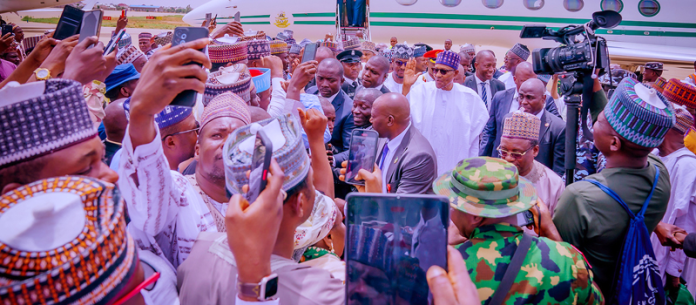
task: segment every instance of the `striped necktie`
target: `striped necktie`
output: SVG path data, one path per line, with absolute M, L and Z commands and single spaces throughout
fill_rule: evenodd
M 487 108 L 488 107 L 487 98 L 487 91 L 485 85 L 486 85 L 485 82 L 482 82 L 480 83 L 481 87 L 481 97 L 485 104 Z

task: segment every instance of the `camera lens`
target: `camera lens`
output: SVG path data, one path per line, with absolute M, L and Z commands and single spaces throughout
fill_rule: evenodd
M 182 33 L 181 35 L 181 39 L 184 40 L 186 39 L 187 35 L 188 34 Z

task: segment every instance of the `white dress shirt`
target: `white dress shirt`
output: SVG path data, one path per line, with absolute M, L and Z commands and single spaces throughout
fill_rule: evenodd
M 483 83 L 485 84 L 486 96 L 486 100 L 483 101 L 487 104 L 487 108 L 490 112 L 492 101 L 492 93 L 490 85 L 490 80 L 483 81 L 481 80 L 474 73 L 477 89 L 477 91 L 480 97 L 483 99 L 482 91 L 481 88 L 481 84 Z
M 505 84 L 506 90 L 508 89 L 515 88 L 516 86 L 513 76 L 511 72 L 506 72 L 497 79 L 499 80 Z
M 398 84 L 393 78 L 392 73 L 391 73 L 387 75 L 386 79 L 383 83 L 383 85 L 387 87 L 390 91 L 390 92 L 401 93 L 403 92 L 403 84 Z
M 388 152 L 384 159 L 383 163 L 378 164 L 382 167 L 382 179 L 383 193 L 387 193 L 387 173 L 390 166 L 394 157 L 396 151 L 400 145 L 406 133 L 411 126 L 411 123 L 409 123 L 408 127 L 392 140 L 387 139 L 387 143 L 384 145 L 388 148 Z

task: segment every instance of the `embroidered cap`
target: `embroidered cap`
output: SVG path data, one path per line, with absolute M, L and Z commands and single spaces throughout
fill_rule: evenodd
M 332 41 L 325 41 L 320 44 L 320 47 L 326 47 L 330 49 L 335 53 L 337 53 L 338 49 L 338 44 Z
M 287 52 L 287 44 L 285 41 L 281 40 L 274 40 L 270 42 L 270 46 L 271 54 L 274 55 L 281 54 Z
M 241 194 L 242 186 L 249 183 L 246 173 L 251 170 L 252 152 L 254 146 L 256 131 L 261 128 L 272 143 L 273 149 L 273 157 L 278 163 L 285 174 L 282 190 L 288 191 L 306 179 L 310 166 L 310 161 L 305 148 L 302 142 L 301 127 L 291 114 L 286 115 L 268 119 L 236 129 L 227 139 L 223 148 L 223 161 L 225 166 L 226 188 L 231 194 Z
M 521 111 L 516 111 L 504 119 L 504 125 L 502 137 L 532 140 L 539 140 L 539 135 L 541 122 L 539 118 L 532 114 Z
M 112 184 L 87 177 L 65 176 L 37 181 L 23 186 L 0 197 L 0 260 L 0 276 L 1 280 L 0 299 L 9 300 L 17 304 L 111 304 L 137 272 L 138 258 L 134 241 L 127 232 L 124 214 L 125 202 Z
M 407 60 L 414 57 L 413 56 L 414 54 L 413 49 L 404 44 L 398 44 L 391 48 L 391 58 L 394 59 L 400 59 Z
M 672 102 L 681 105 L 691 108 L 696 108 L 696 87 L 689 84 L 673 78 L 668 82 L 665 85 L 663 93 L 666 98 Z
M 257 60 L 271 55 L 270 44 L 268 40 L 251 40 L 247 42 L 248 58 L 250 60 Z
M 170 31 L 168 32 L 162 32 L 158 34 L 155 38 L 155 43 L 160 46 L 163 46 L 169 43 L 171 43 L 173 37 L 173 33 Z
M 206 105 L 202 114 L 201 115 L 201 129 L 212 120 L 223 117 L 228 117 L 240 119 L 245 124 L 250 124 L 251 118 L 246 102 L 237 95 L 230 92 L 225 92 L 215 97 Z
M 363 52 L 371 52 L 374 54 L 378 53 L 377 52 L 375 43 L 374 43 L 370 41 L 363 41 L 361 44 L 361 48 Z
M 145 41 L 150 41 L 152 37 L 152 34 L 148 32 L 142 32 L 138 35 L 139 41 L 147 40 Z
M 301 52 L 302 48 L 303 47 L 297 44 L 292 44 L 290 45 L 289 54 L 294 54 L 299 55 Z
M 192 114 L 194 108 L 190 107 L 170 105 L 165 107 L 162 111 L 154 116 L 155 122 L 160 130 L 178 123 L 182 121 Z M 123 106 L 127 119 L 130 120 L 130 97 L 124 101 Z
M 299 45 L 303 48 L 308 44 L 312 43 L 312 41 L 306 38 L 304 39 L 303 40 L 299 42 Z
M 468 43 L 463 45 L 460 48 L 460 52 L 475 53 L 475 49 L 474 45 Z
M 257 94 L 263 92 L 270 89 L 271 84 L 270 69 L 266 68 L 250 68 L 249 71 L 252 78 L 252 82 L 253 82 L 256 89 Z
M 674 109 L 664 96 L 655 90 L 647 87 L 632 78 L 624 78 L 615 90 L 604 111 L 607 120 L 614 130 L 625 139 L 643 147 L 653 148 L 659 146 L 662 142 L 666 133 L 675 123 Z
M 682 134 L 684 134 L 688 131 L 690 127 L 694 126 L 695 122 L 693 117 L 684 106 L 675 106 L 675 112 L 676 122 L 673 128 L 677 130 Z
M 460 64 L 461 58 L 458 54 L 452 51 L 443 51 L 445 52 L 441 52 L 437 55 L 436 64 L 442 64 L 450 67 L 454 69 L 455 70 L 457 70 Z
M 209 74 L 206 83 L 203 99 L 203 104 L 206 105 L 215 97 L 224 92 L 230 92 L 234 93 L 243 99 L 247 104 L 250 100 L 250 96 L 251 76 L 245 64 L 236 64 L 229 67 L 222 67 L 217 71 Z
M 247 41 L 242 41 L 231 44 L 229 44 L 214 40 L 213 43 L 208 46 L 208 51 L 211 63 L 216 64 L 225 64 L 236 63 L 247 59 L 248 53 Z
M 44 82 L 34 82 L 23 85 L 7 84 L 0 92 L 4 99 L 0 105 L 0 168 L 39 157 L 49 153 L 63 149 L 82 142 L 96 136 L 97 131 L 90 117 L 89 111 L 83 95 L 83 86 L 78 82 L 67 79 L 51 79 Z
M 343 46 L 345 50 L 356 50 L 360 49 L 361 45 L 361 44 L 360 40 L 356 37 L 352 37 L 351 39 L 343 41 Z
M 530 52 L 527 46 L 523 44 L 517 43 L 510 50 L 512 53 L 520 57 L 523 61 L 527 61 L 530 55 Z
M 338 208 L 331 198 L 322 195 L 315 203 L 314 207 L 310 216 L 305 222 L 296 228 L 295 233 L 295 242 L 294 249 L 303 249 L 313 245 L 322 240 L 329 234 L 334 225 L 339 212 Z
M 486 157 L 475 157 L 460 161 L 452 171 L 442 175 L 434 182 L 433 187 L 436 194 L 444 195 L 449 198 L 451 207 L 468 214 L 490 218 L 500 218 L 514 215 L 528 210 L 537 202 L 537 194 L 533 184 L 524 178 L 519 176 L 516 166 L 502 159 Z
M 117 64 L 120 65 L 131 63 L 135 62 L 138 58 L 143 57 L 147 60 L 144 53 L 141 52 L 136 46 L 132 45 L 128 45 L 128 46 L 124 48 L 119 50 L 117 56 Z
M 126 33 L 124 33 L 124 34 L 117 44 L 117 47 L 120 49 L 127 47 L 131 45 L 132 45 L 132 39 L 130 34 Z
M 421 46 L 419 47 L 415 47 L 414 50 L 414 58 L 422 57 L 425 55 L 426 51 L 426 47 L 425 46 Z

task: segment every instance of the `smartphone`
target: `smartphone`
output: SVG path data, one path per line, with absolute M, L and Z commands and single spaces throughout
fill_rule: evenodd
M 212 13 L 206 13 L 205 22 L 204 27 L 207 27 L 211 25 Z
M 347 230 L 345 254 L 346 270 L 346 304 L 432 304 L 433 299 L 427 283 L 426 272 L 432 266 L 439 266 L 447 271 L 447 230 L 449 223 L 449 200 L 442 196 L 350 193 L 346 199 L 346 222 Z
M 12 25 L 3 25 L 2 28 L 2 35 L 0 37 L 1 37 L 9 33 L 13 36 L 14 36 L 13 27 Z
M 53 38 L 58 40 L 62 40 L 80 33 L 81 23 L 83 19 L 84 11 L 74 7 L 67 5 L 64 8 L 55 30 Z
M 105 46 L 103 55 L 107 55 L 111 53 L 118 45 L 118 43 L 122 38 L 125 34 L 125 29 L 122 29 L 112 38 L 106 46 Z
M 252 155 L 251 173 L 249 179 L 249 190 L 247 193 L 247 199 L 250 204 L 254 202 L 262 191 L 264 190 L 267 184 L 267 176 L 273 151 L 273 146 L 271 141 L 262 129 L 259 129 L 256 134 L 255 143 Z
M 534 218 L 532 213 L 528 210 L 527 211 L 517 214 L 518 226 L 523 227 L 534 224 Z
M 95 36 L 99 37 L 102 21 L 103 12 L 100 10 L 92 10 L 84 12 L 81 24 L 79 40 L 79 43 L 88 37 Z
M 234 15 L 234 21 L 237 22 L 242 22 L 240 21 L 241 19 L 241 15 L 239 11 Z M 217 18 L 217 15 L 216 16 Z
M 363 129 L 354 129 L 351 134 L 348 162 L 346 170 L 345 181 L 350 184 L 364 185 L 364 181 L 354 180 L 360 169 L 365 169 L 371 172 L 373 171 L 377 152 L 377 147 L 379 135 L 376 131 Z
M 305 46 L 303 55 L 302 59 L 302 63 L 309 61 L 311 61 L 315 59 L 316 53 L 318 47 L 318 43 L 310 43 Z
M 177 27 L 174 31 L 171 45 L 175 46 L 199 39 L 209 37 L 209 30 L 205 27 Z M 193 107 L 196 102 L 197 92 L 193 90 L 186 90 L 177 95 L 170 105 Z M 203 67 L 200 63 L 191 62 L 186 64 L 187 65 L 193 64 Z M 206 53 L 206 48 L 199 50 L 202 52 Z

